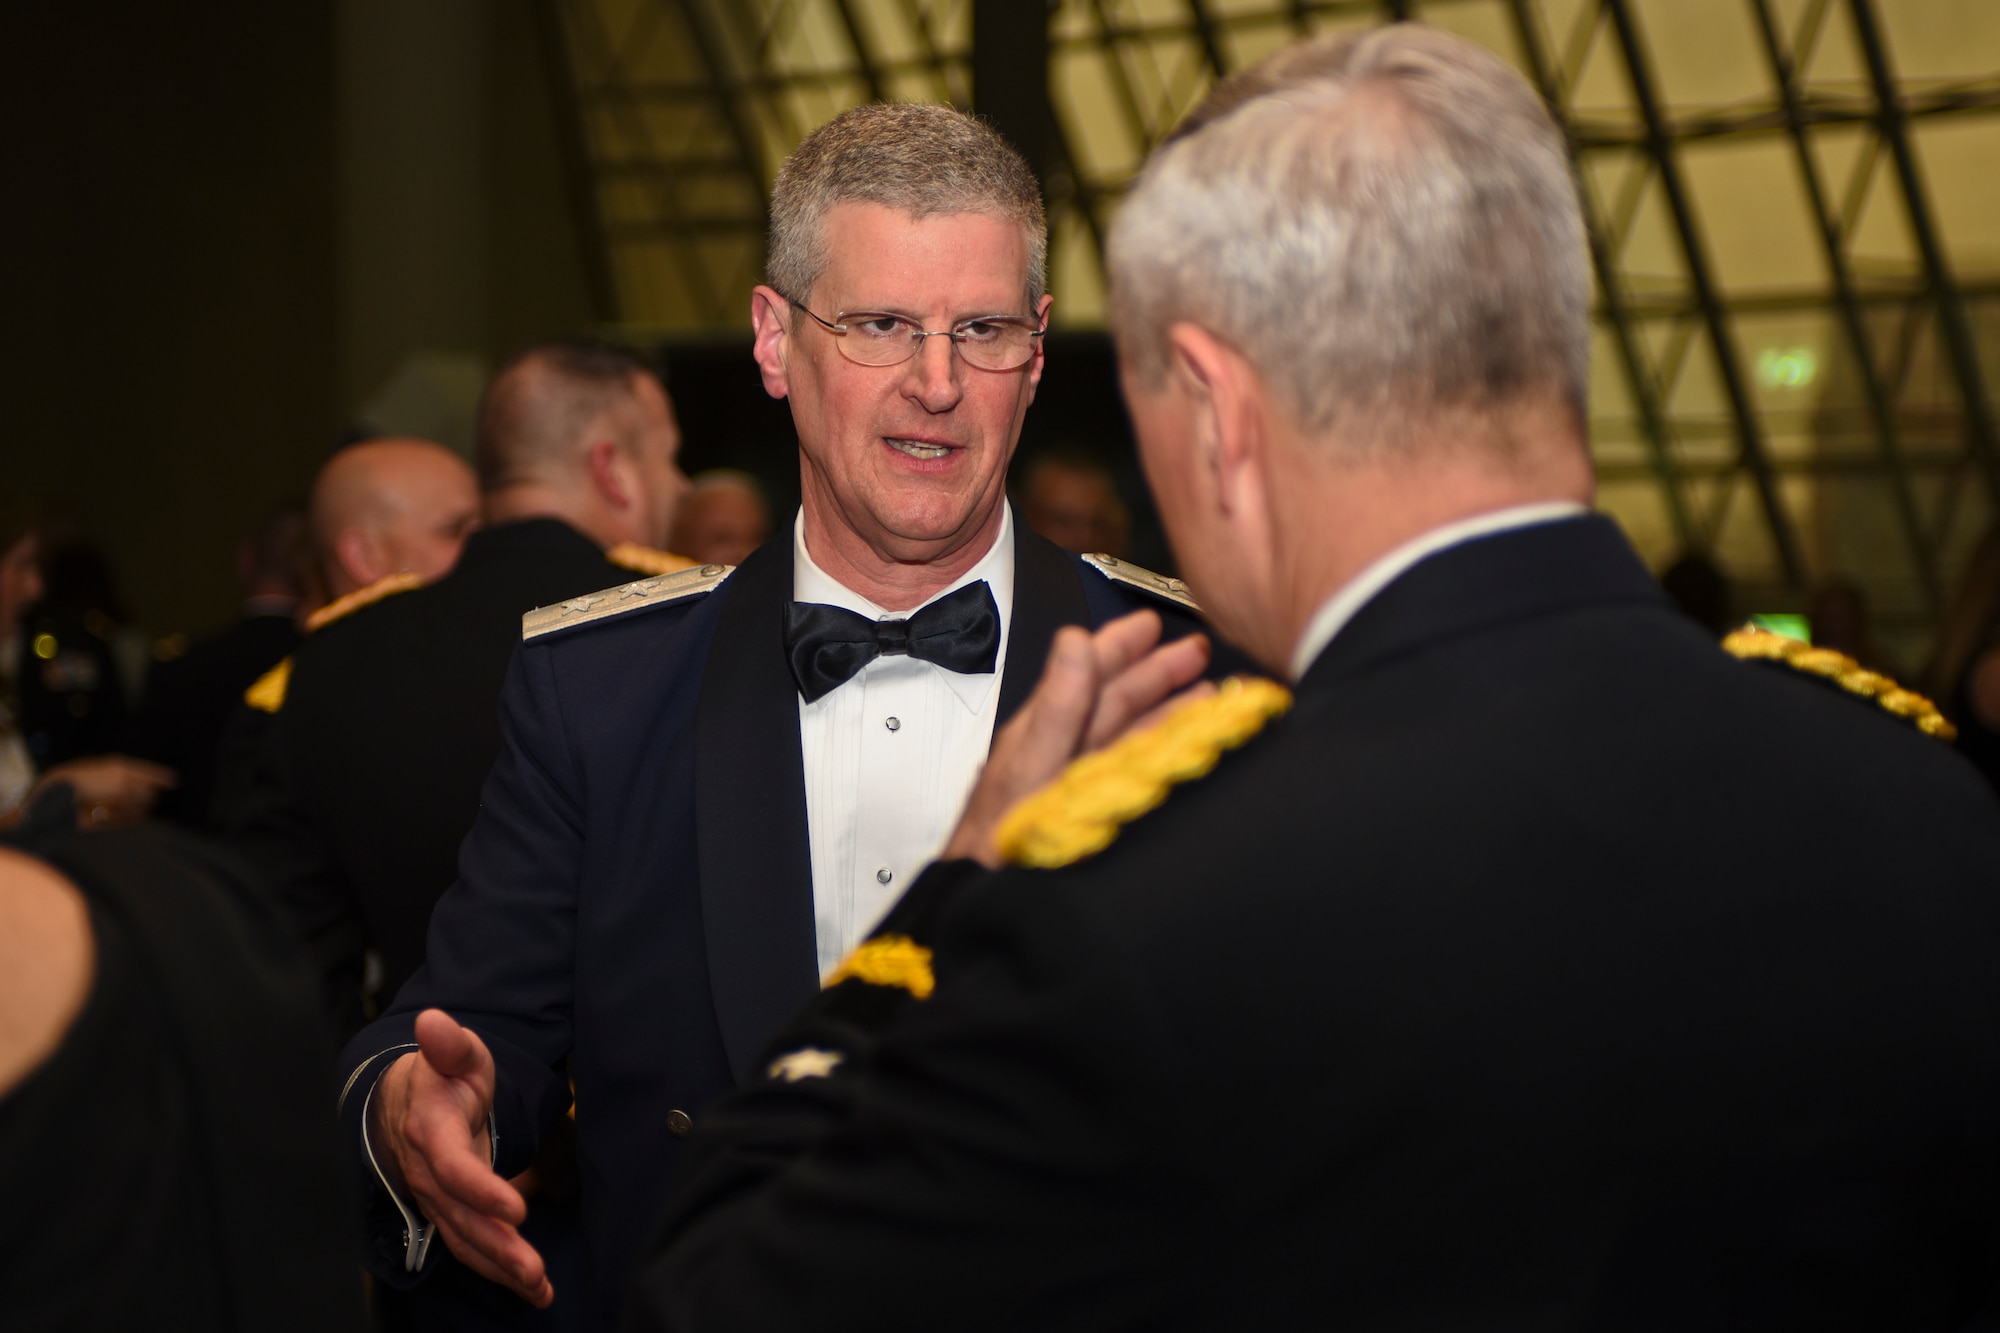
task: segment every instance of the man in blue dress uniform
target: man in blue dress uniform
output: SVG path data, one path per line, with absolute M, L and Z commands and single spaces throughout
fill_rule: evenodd
M 502 697 L 502 745 L 452 885 L 433 914 L 424 968 L 343 1056 L 342 1124 L 374 1177 L 372 1267 L 392 1285 L 418 1281 L 437 1234 L 467 1266 L 541 1304 L 554 1297 L 539 1257 L 516 1233 L 525 1205 L 507 1179 L 530 1162 L 540 1133 L 574 1105 L 589 1257 L 585 1325 L 609 1323 L 633 1252 L 696 1114 L 751 1070 L 761 1044 L 877 922 L 949 834 L 994 732 L 1031 690 L 1057 630 L 1156 607 L 1174 643 L 1147 659 L 1160 677 L 1192 680 L 1210 659 L 1179 583 L 1118 562 L 1069 556 L 1014 522 L 1004 495 L 1006 469 L 1043 368 L 1046 234 L 1038 190 L 1023 160 L 987 126 L 944 107 L 874 105 L 849 112 L 811 135 L 783 170 L 773 196 L 769 281 L 752 296 L 756 361 L 768 393 L 791 400 L 800 443 L 803 506 L 790 530 L 734 568 L 713 565 L 637 581 L 531 612 Z M 1126 643 L 1142 657 L 1162 628 L 1142 616 Z

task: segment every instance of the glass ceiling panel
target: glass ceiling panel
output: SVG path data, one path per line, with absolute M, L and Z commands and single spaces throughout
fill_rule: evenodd
M 2000 359 L 2000 11 L 1993 0 L 1049 0 L 1049 97 L 1064 164 L 1049 180 L 1055 322 L 1073 328 L 1102 327 L 1101 235 L 1147 150 L 1216 80 L 1304 33 L 1368 27 L 1403 14 L 1469 36 L 1518 66 L 1549 101 L 1572 138 L 1599 270 L 1590 421 L 1603 479 L 1601 500 L 1658 566 L 1685 548 L 1712 553 L 1741 587 L 1745 610 L 1800 609 L 1814 584 L 1837 575 L 1860 581 L 1891 644 L 1913 659 L 2000 489 L 1993 395 Z M 577 102 L 592 204 L 622 324 L 646 331 L 741 330 L 745 292 L 761 272 L 765 197 L 777 167 L 806 131 L 844 108 L 875 97 L 972 105 L 972 0 L 542 0 L 557 14 Z

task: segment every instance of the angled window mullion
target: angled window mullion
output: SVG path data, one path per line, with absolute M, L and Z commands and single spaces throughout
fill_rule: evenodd
M 1582 168 L 1563 90 L 1558 84 L 1540 35 L 1538 16 L 1529 9 L 1534 0 L 1510 0 L 1510 9 L 1534 79 L 1566 138 L 1586 228 L 1586 233 L 1607 317 L 1640 421 L 1648 455 L 1675 538 L 1683 546 L 1692 546 L 1695 538 L 1681 477 L 1670 455 L 1668 430 L 1612 255 L 1608 251 L 1587 178 Z
M 1863 394 L 1880 453 L 1890 475 L 1897 510 L 1920 580 L 1928 611 L 1935 613 L 1939 603 L 1939 582 L 1934 552 L 1923 530 L 1911 477 L 1906 469 L 1893 409 L 1878 372 L 1872 343 L 1854 287 L 1845 249 L 1845 237 L 1831 213 L 1804 123 L 1795 77 L 1795 65 L 1783 48 L 1769 0 L 1749 0 L 1763 40 L 1763 46 L 1784 105 L 1798 164 L 1832 279 L 1835 299 L 1859 372 Z
M 1101 55 L 1110 73 L 1111 86 L 1127 119 L 1135 143 L 1139 144 L 1142 157 L 1152 143 L 1152 135 L 1137 94 L 1124 63 L 1123 38 L 1114 35 L 1102 0 L 1092 0 L 1092 10 L 1104 38 Z
M 853 48 L 860 73 L 868 89 L 870 102 L 880 102 L 888 100 L 883 82 L 861 28 L 858 18 L 849 0 L 834 0 L 835 9 Z
M 643 175 L 652 185 L 650 192 L 667 218 L 677 221 L 683 214 L 672 176 L 654 141 L 610 35 L 601 22 L 601 14 L 594 5 L 583 5 L 578 8 L 589 15 L 587 30 L 598 42 L 596 64 L 605 71 L 608 99 L 614 114 L 620 118 L 648 168 Z M 717 298 L 709 275 L 688 244 L 673 244 L 668 247 L 688 292 L 693 295 L 705 319 L 715 308 Z M 631 41 L 640 21 L 637 16 L 622 40 Z
M 1862 146 L 1850 171 L 1849 183 L 1838 216 L 1839 233 L 1844 237 L 1854 234 L 1870 193 L 1881 146 L 1881 138 L 1878 130 L 1865 135 Z
M 1573 18 L 1566 46 L 1561 56 L 1559 96 L 1561 104 L 1567 105 L 1568 91 L 1575 86 L 1604 16 L 1602 0 L 1587 0 Z M 1552 104 L 1558 101 L 1558 97 L 1551 97 Z
M 1983 468 L 1991 500 L 2000 509 L 2000 446 L 1977 349 L 1961 295 L 1937 236 L 1922 176 L 1916 162 L 1899 93 L 1875 16 L 1872 0 L 1851 0 L 1851 11 L 1879 107 L 1880 134 L 1889 147 L 1902 190 L 1906 212 L 1920 252 L 1950 362 L 1964 402 L 1969 443 Z
M 1790 68 L 1795 81 L 1809 67 L 1825 28 L 1825 21 L 1831 10 L 1831 0 L 1811 0 L 1796 25 L 1791 46 Z
M 1214 77 L 1218 81 L 1226 77 L 1229 72 L 1214 21 L 1207 8 L 1205 0 L 1186 0 L 1192 25 L 1206 60 Z
M 599 187 L 580 94 L 581 80 L 578 64 L 581 57 L 571 38 L 564 0 L 544 0 L 533 7 L 543 38 L 555 114 L 575 225 L 587 240 L 581 247 L 593 319 L 603 324 L 620 321 L 624 305 L 616 283 L 611 258 L 611 244 L 599 200 Z
M 1649 57 L 1628 0 L 1605 0 L 1625 58 L 1633 95 L 1646 127 L 1646 139 L 1679 234 L 1684 260 L 1710 335 L 1736 427 L 1743 463 L 1755 482 L 1786 580 L 1796 588 L 1805 585 L 1806 570 L 1789 516 L 1785 511 L 1758 421 L 1743 376 L 1728 315 L 1716 289 L 1661 108 L 1655 95 Z

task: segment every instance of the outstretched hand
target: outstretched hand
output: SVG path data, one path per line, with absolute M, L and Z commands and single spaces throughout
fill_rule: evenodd
M 540 1308 L 549 1305 L 554 1295 L 541 1257 L 518 1233 L 528 1208 L 521 1194 L 491 1168 L 487 1119 L 496 1089 L 493 1057 L 478 1036 L 438 1009 L 427 1009 L 417 1016 L 415 1031 L 420 1050 L 401 1056 L 380 1079 L 371 1105 L 368 1130 L 377 1160 L 398 1191 L 412 1200 L 437 1229 L 454 1255 L 474 1272 L 513 1291 Z
M 1000 864 L 995 835 L 1003 817 L 1016 803 L 1052 780 L 1075 758 L 1110 744 L 1131 729 L 1150 724 L 1166 706 L 1214 687 L 1206 684 L 1185 690 L 1206 668 L 1210 654 L 1209 640 L 1196 633 L 1160 646 L 1161 622 L 1157 614 L 1142 610 L 1110 622 L 1093 633 L 1076 627 L 1063 628 L 1055 637 L 1041 682 L 1015 717 L 1000 731 L 943 858 L 973 858 L 993 869 Z

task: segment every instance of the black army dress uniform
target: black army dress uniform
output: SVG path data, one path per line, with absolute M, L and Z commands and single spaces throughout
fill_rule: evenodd
M 246 690 L 299 646 L 302 637 L 288 599 L 276 599 L 267 609 L 254 604 L 235 623 L 197 642 L 183 654 L 153 667 L 138 723 L 138 753 L 176 771 L 179 785 L 163 793 L 154 810 L 159 816 L 202 829 L 216 827 L 214 801 L 219 743 Z
M 1917 724 L 1936 719 L 1880 678 L 1812 679 L 1729 655 L 1673 609 L 1609 520 L 1592 516 L 1505 532 L 1431 554 L 1374 595 L 1306 670 L 1291 702 L 1271 683 L 1240 687 L 1079 764 L 1001 825 L 1000 849 L 1019 864 L 990 875 L 970 861 L 933 865 L 809 1007 L 764 1049 L 762 1076 L 709 1112 L 694 1136 L 626 1324 L 632 1330 L 887 1329 L 1941 1329 L 1957 1327 L 1992 1293 L 2000 1222 L 2000 809 L 1971 769 Z
M 496 703 L 525 611 L 633 578 L 634 564 L 615 563 L 592 541 L 560 520 L 544 518 L 502 524 L 473 532 L 452 572 L 433 584 L 378 598 L 315 633 L 291 660 L 281 692 L 262 700 L 270 709 L 252 807 L 237 819 L 237 842 L 296 914 L 328 976 L 332 1001 L 343 1032 L 359 1025 L 359 984 L 364 948 L 381 955 L 381 997 L 392 996 L 421 962 L 430 910 L 454 878 L 458 845 L 478 811 L 480 789 L 499 745 Z M 690 563 L 655 551 L 655 573 Z

